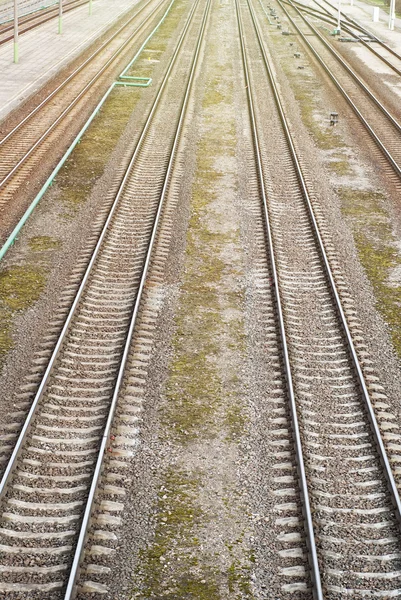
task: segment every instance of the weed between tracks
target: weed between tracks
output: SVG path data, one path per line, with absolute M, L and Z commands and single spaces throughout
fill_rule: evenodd
M 31 261 L 23 265 L 12 265 L 0 272 L 0 367 L 7 353 L 13 346 L 12 328 L 14 315 L 31 307 L 39 298 L 45 286 L 49 261 L 49 251 L 60 247 L 61 242 L 49 236 L 36 236 L 29 239 L 29 245 L 33 253 Z
M 325 150 L 340 150 L 344 145 L 342 139 L 335 128 L 329 126 L 329 115 L 330 107 L 326 109 L 326 114 L 321 111 L 316 100 L 321 89 L 321 83 L 310 69 L 308 60 L 303 49 L 299 49 L 294 41 L 288 42 L 289 37 L 284 37 L 278 32 L 274 32 L 270 37 L 275 47 L 279 53 L 281 67 L 286 76 L 291 83 L 291 88 L 295 98 L 299 105 L 302 121 L 319 147 Z M 298 50 L 301 54 L 301 57 L 297 59 L 293 56 Z M 304 66 L 304 69 L 298 69 L 298 66 Z M 337 158 L 343 158 L 340 154 Z M 333 105 L 332 110 L 336 110 Z
M 397 353 L 401 358 L 401 261 L 400 250 L 393 233 L 389 217 L 383 205 L 386 196 L 377 192 L 346 188 L 339 189 L 344 214 L 350 218 L 356 244 L 361 262 L 373 286 L 376 298 L 376 306 L 388 324 L 393 343 Z
M 166 409 L 165 423 L 173 427 L 175 434 L 184 444 L 201 435 L 217 436 L 216 425 L 216 414 L 221 406 L 223 386 L 215 359 L 220 349 L 219 330 L 229 334 L 229 343 L 236 347 L 241 336 L 242 322 L 238 317 L 225 321 L 222 314 L 221 299 L 221 283 L 227 269 L 227 265 L 221 256 L 223 248 L 235 241 L 236 233 L 231 231 L 224 233 L 209 229 L 204 221 L 208 214 L 210 204 L 217 198 L 215 191 L 223 174 L 212 166 L 222 141 L 216 138 L 201 141 L 198 148 L 197 159 L 197 175 L 192 194 L 192 211 L 188 231 L 186 257 L 186 275 L 183 286 L 179 313 L 176 320 L 177 331 L 173 342 L 176 357 L 172 365 L 167 394 L 170 401 Z M 239 296 L 232 292 L 227 292 L 225 311 L 235 310 L 238 306 Z M 194 340 L 193 346 L 188 347 L 189 338 Z M 238 407 L 238 422 L 242 418 Z M 235 143 L 229 136 L 230 143 Z
M 59 248 L 61 245 L 61 241 L 53 238 L 49 236 L 35 236 L 29 239 L 29 247 L 34 251 L 44 251 Z
M 15 314 L 28 308 L 38 299 L 45 285 L 47 269 L 45 261 L 39 260 L 38 263 L 25 265 L 13 265 L 3 270 L 0 274 L 0 367 L 6 355 L 13 345 L 12 330 L 13 318 Z
M 244 333 L 242 316 L 243 292 L 239 279 L 242 275 L 242 268 L 238 222 L 227 213 L 235 210 L 231 200 L 236 190 L 236 135 L 233 111 L 233 75 L 231 63 L 210 65 L 210 57 L 202 103 L 202 117 L 196 159 L 196 173 L 193 181 L 183 280 L 175 323 L 176 331 L 172 342 L 173 352 L 165 400 L 161 410 L 162 433 L 171 450 L 168 455 L 177 457 L 164 474 L 155 512 L 155 535 L 153 543 L 140 553 L 137 579 L 140 583 L 133 592 L 134 597 L 175 600 L 221 600 L 225 598 L 253 600 L 250 582 L 251 560 L 244 531 L 244 510 L 233 473 L 238 468 L 231 463 L 238 454 L 238 444 L 246 431 L 247 421 L 240 393 L 239 369 L 244 351 Z M 208 47 L 207 56 L 218 57 L 218 46 L 213 42 Z

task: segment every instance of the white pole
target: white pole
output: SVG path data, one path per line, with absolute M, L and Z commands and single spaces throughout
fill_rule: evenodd
M 17 5 L 18 0 L 14 0 L 14 63 L 17 64 L 19 60 L 18 38 L 18 3 Z
M 338 33 L 341 33 L 341 0 L 338 0 L 338 23 L 337 25 Z
M 394 30 L 395 16 L 395 0 L 390 0 L 390 9 L 389 24 L 389 28 L 390 30 Z
M 59 0 L 59 7 L 58 24 L 58 34 L 62 34 L 62 0 Z

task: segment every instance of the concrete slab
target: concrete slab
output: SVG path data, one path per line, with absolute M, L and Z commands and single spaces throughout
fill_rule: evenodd
M 63 35 L 57 35 L 57 19 L 52 20 L 25 34 L 20 37 L 19 48 L 20 59 L 18 64 L 13 64 L 13 43 L 9 42 L 0 48 L 0 120 L 49 80 L 64 66 L 77 56 L 119 18 L 137 4 L 139 0 L 94 0 L 92 16 L 88 15 L 88 5 L 82 6 L 66 14 L 63 19 Z

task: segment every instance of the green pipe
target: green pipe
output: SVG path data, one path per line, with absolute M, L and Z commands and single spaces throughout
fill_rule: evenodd
M 9 249 L 13 244 L 21 230 L 47 190 L 51 185 L 55 177 L 62 167 L 67 159 L 70 155 L 93 120 L 101 107 L 111 92 L 114 87 L 114 82 L 108 90 L 76 137 L 51 174 L 16 226 L 5 242 L 0 251 L 0 261 L 2 260 Z
M 106 92 L 86 122 L 45 183 L 3 245 L 0 250 L 0 261 L 2 260 L 10 248 L 14 243 L 23 227 L 46 192 L 51 185 L 54 179 L 76 146 L 81 140 L 86 131 L 110 94 L 116 85 L 122 85 L 128 87 L 148 87 L 152 80 L 151 78 L 126 76 L 125 73 L 137 59 L 147 43 L 158 29 L 164 21 L 172 6 L 175 0 L 172 0 L 159 23 L 147 38 L 129 64 L 120 75 L 119 79 L 131 80 L 129 81 L 115 81 Z
M 151 78 L 141 77 L 130 77 L 129 79 L 133 80 L 138 81 L 138 83 L 125 81 L 118 81 L 113 84 L 114 86 L 120 85 L 126 87 L 148 87 L 152 81 L 152 79 Z M 139 83 L 142 82 L 144 83 Z
M 172 0 L 166 11 L 163 16 L 162 19 L 145 40 L 134 57 L 120 74 L 119 79 L 127 80 L 149 79 L 147 78 L 142 78 L 134 77 L 126 75 L 127 71 L 129 71 L 132 66 L 136 61 L 144 49 L 149 40 L 150 40 L 157 31 L 167 16 L 175 0 Z M 151 78 L 149 82 L 147 85 L 149 85 L 151 81 Z M 142 87 L 140 84 L 136 84 Z

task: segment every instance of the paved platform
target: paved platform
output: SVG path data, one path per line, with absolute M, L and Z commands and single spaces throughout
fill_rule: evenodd
M 65 14 L 63 18 L 63 35 L 57 35 L 57 22 L 56 18 L 20 36 L 19 45 L 19 64 L 13 64 L 13 43 L 9 42 L 0 48 L 0 120 L 54 76 L 61 68 L 69 63 L 87 47 L 120 17 L 138 3 L 139 0 L 94 0 L 92 15 L 88 15 L 88 4 Z

